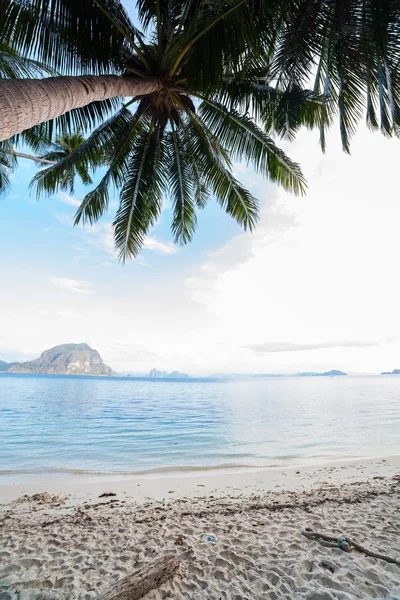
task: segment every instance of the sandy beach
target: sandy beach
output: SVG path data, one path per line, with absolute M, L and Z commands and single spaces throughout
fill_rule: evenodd
M 147 595 L 147 599 L 225 599 L 282 598 L 315 600 L 369 598 L 400 599 L 400 567 L 355 551 L 347 554 L 338 548 L 328 548 L 300 533 L 307 527 L 329 535 L 348 536 L 369 549 L 400 560 L 400 457 L 390 457 L 293 468 L 232 472 L 194 473 L 160 477 L 72 476 L 29 478 L 14 484 L 5 482 L 0 487 L 1 515 L 0 600 L 51 599 L 82 599 L 96 598 L 118 580 L 163 556 L 175 555 L 180 561 L 179 575 Z M 217 541 L 207 541 L 203 536 L 212 536 Z

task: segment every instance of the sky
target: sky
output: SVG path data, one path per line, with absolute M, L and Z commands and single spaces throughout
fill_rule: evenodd
M 245 233 L 213 202 L 199 214 L 199 228 L 192 244 L 182 247 L 173 244 L 170 232 L 171 210 L 166 203 L 158 224 L 152 229 L 140 258 L 122 266 L 114 256 L 111 223 L 118 199 L 116 194 L 108 214 L 95 227 L 73 228 L 73 214 L 87 190 L 78 185 L 73 198 L 65 193 L 37 202 L 27 187 L 37 168 L 31 161 L 21 160 L 8 195 L 0 200 L 0 248 L 2 257 L 0 276 L 0 360 L 30 360 L 55 344 L 86 342 L 99 351 L 104 361 L 117 371 L 147 372 L 152 368 L 182 371 L 194 376 L 216 373 L 292 373 L 305 370 L 323 371 L 338 368 L 350 373 L 375 373 L 400 367 L 400 288 L 399 279 L 400 235 L 400 207 L 398 180 L 400 140 L 389 140 L 360 126 L 349 157 L 341 151 L 338 127 L 329 132 L 327 153 L 323 155 L 318 146 L 318 132 L 302 131 L 295 142 L 281 144 L 294 160 L 300 162 L 308 182 L 307 196 L 296 197 L 261 178 L 246 164 L 235 165 L 235 174 L 261 201 L 261 218 L 254 233 Z

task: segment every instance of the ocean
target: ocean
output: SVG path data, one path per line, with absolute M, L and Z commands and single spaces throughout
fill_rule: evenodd
M 0 378 L 0 474 L 76 472 L 89 473 L 152 473 L 202 469 L 266 467 L 288 465 L 301 465 L 345 458 L 393 455 L 400 454 L 400 376 L 280 378 L 231 381 L 205 380 L 145 380 L 130 378 L 115 378 L 2 374 Z

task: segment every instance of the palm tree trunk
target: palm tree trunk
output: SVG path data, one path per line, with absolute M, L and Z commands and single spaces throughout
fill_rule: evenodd
M 95 101 L 99 101 L 115 97 L 129 97 L 150 94 L 162 88 L 162 82 L 155 78 L 138 79 L 131 77 L 110 76 L 82 76 L 70 77 L 64 76 L 41 79 L 5 80 L 0 80 L 0 141 L 5 140 L 16 134 L 41 123 L 55 118 L 73 109 L 85 106 Z
M 24 153 L 8 150 L 4 150 L 4 152 L 12 156 L 32 160 L 36 162 L 50 165 L 54 165 L 57 164 L 56 161 L 52 161 L 47 159 L 45 159 Z

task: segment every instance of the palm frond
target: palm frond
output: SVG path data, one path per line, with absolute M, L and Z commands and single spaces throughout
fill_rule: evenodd
M 146 30 L 151 27 L 154 32 L 154 37 L 161 46 L 167 42 L 177 25 L 182 3 L 171 0 L 137 0 L 137 10 L 139 19 L 143 26 Z
M 88 73 L 94 74 L 119 72 L 122 68 L 121 53 L 123 48 L 127 46 L 126 38 L 103 8 L 107 7 L 113 13 L 123 14 L 124 10 L 116 0 L 50 0 L 0 0 L 0 13 L 5 16 L 1 37 L 7 43 L 20 55 L 34 58 L 65 74 Z
M 112 185 L 116 188 L 123 186 L 125 180 L 125 176 L 129 168 L 131 155 L 134 151 L 134 145 L 137 138 L 143 133 L 144 123 L 144 119 L 142 113 L 136 111 L 135 115 L 131 115 L 125 121 L 126 114 L 121 122 L 121 126 L 114 130 L 114 134 L 113 139 L 106 138 L 104 151 L 100 147 L 99 152 L 102 157 L 107 149 L 107 169 L 99 184 L 85 196 L 75 216 L 75 225 L 82 223 L 94 223 L 108 210 L 110 189 Z
M 371 130 L 375 130 L 379 128 L 379 124 L 377 118 L 376 112 L 376 108 L 374 100 L 375 95 L 372 90 L 372 85 L 368 85 L 367 90 L 367 102 L 366 119 L 367 125 Z
M 182 73 L 187 81 L 189 88 L 208 90 L 217 87 L 228 67 L 231 71 L 239 70 L 238 64 L 243 54 L 247 52 L 250 47 L 257 46 L 257 38 L 254 19 L 250 17 L 247 1 L 241 0 L 207 1 L 203 0 L 197 3 L 195 15 L 189 19 L 179 35 L 175 35 L 168 46 L 166 60 L 170 66 L 169 71 L 171 75 Z
M 86 139 L 81 135 L 80 129 L 72 134 L 64 133 L 64 136 L 58 136 L 54 143 L 50 143 L 46 153 L 37 157 L 37 160 L 43 160 L 50 161 L 56 164 L 62 161 L 76 150 L 80 148 Z M 90 165 L 82 163 L 78 163 L 68 168 L 64 168 L 62 174 L 59 171 L 59 178 L 58 183 L 61 190 L 74 194 L 75 179 L 78 174 L 84 186 L 93 183 L 89 172 L 89 168 L 94 168 L 103 163 L 100 157 L 96 164 L 92 162 Z M 36 185 L 40 190 L 43 185 L 46 189 L 46 177 L 48 173 L 46 169 L 39 172 L 31 181 L 31 185 Z
M 183 245 L 191 241 L 198 225 L 194 203 L 195 196 L 193 184 L 193 169 L 190 168 L 191 162 L 191 156 L 179 130 L 174 127 L 168 136 L 170 160 L 169 167 L 169 189 L 173 204 L 173 219 L 171 228 L 176 242 Z
M 30 58 L 25 58 L 21 56 L 0 38 L 0 78 L 26 78 L 39 77 L 45 75 L 51 75 L 55 76 L 57 74 L 55 70 L 47 67 L 38 61 Z
M 7 142 L 1 142 L 0 145 L 0 196 L 6 193 L 10 185 L 10 176 L 14 170 L 17 164 L 16 157 L 10 151 L 11 145 Z
M 212 132 L 224 147 L 228 148 L 232 157 L 240 161 L 244 160 L 251 163 L 255 170 L 261 173 L 284 188 L 297 194 L 305 192 L 305 179 L 298 164 L 293 162 L 282 150 L 277 147 L 271 138 L 267 135 L 246 115 L 241 115 L 234 110 L 228 111 L 222 104 L 204 98 L 199 108 L 199 113 L 204 123 Z
M 198 168 L 198 167 L 194 161 L 191 161 L 191 165 L 193 186 L 194 190 L 193 191 L 194 198 L 197 208 L 204 209 L 209 201 L 211 196 L 210 191 L 205 181 L 205 177 L 201 173 Z
M 129 258 L 136 257 L 143 245 L 149 229 L 156 221 L 161 212 L 162 200 L 162 191 L 165 184 L 164 178 L 165 166 L 162 162 L 165 158 L 165 144 L 161 127 L 154 126 L 154 120 L 148 126 L 138 138 L 130 160 L 130 166 L 126 174 L 125 181 L 121 191 L 120 204 L 113 223 L 116 249 L 120 259 L 123 263 Z
M 131 123 L 132 114 L 127 108 L 123 108 L 114 115 L 95 130 L 90 137 L 73 151 L 67 155 L 55 165 L 39 172 L 32 180 L 30 185 L 35 191 L 37 196 L 54 194 L 60 189 L 62 189 L 63 179 L 66 172 L 74 172 L 78 168 L 83 168 L 87 170 L 90 166 L 97 167 L 106 161 L 109 144 L 111 148 L 119 140 Z
M 317 63 L 317 72 L 315 89 L 318 93 L 323 87 L 331 99 L 331 105 L 335 105 L 339 118 L 343 149 L 349 153 L 351 139 L 366 107 L 367 123 L 372 128 L 378 122 L 374 106 L 379 105 L 381 131 L 386 135 L 397 134 L 400 121 L 400 81 L 398 70 L 400 63 L 400 4 L 395 0 L 333 0 L 329 2 L 322 0 L 294 0 L 290 5 L 280 32 L 273 63 L 273 71 L 280 80 L 304 86 Z M 321 145 L 324 151 L 325 141 L 325 129 L 333 123 L 332 115 L 328 115 L 321 125 Z
M 222 83 L 220 93 L 211 96 L 225 106 L 238 112 L 249 114 L 256 122 L 262 121 L 266 131 L 292 140 L 299 129 L 303 126 L 312 129 L 321 125 L 328 110 L 328 97 L 309 90 L 303 89 L 296 85 L 292 85 L 283 90 L 271 85 L 263 79 L 247 80 L 232 80 Z
M 340 130 L 343 150 L 347 153 L 350 154 L 350 141 L 356 131 L 357 125 L 362 117 L 364 104 L 364 96 L 359 84 L 358 79 L 356 74 L 351 73 L 347 70 L 343 71 L 339 70 L 338 75 L 339 84 L 338 95 L 338 102 L 340 126 Z
M 217 201 L 224 209 L 230 215 L 245 229 L 253 230 L 258 217 L 258 201 L 235 179 L 230 170 L 231 166 L 228 154 L 217 138 L 196 115 L 190 114 L 188 121 L 185 125 L 185 131 L 188 147 L 188 152 L 200 175 L 203 184 L 206 190 L 210 190 L 214 195 Z

